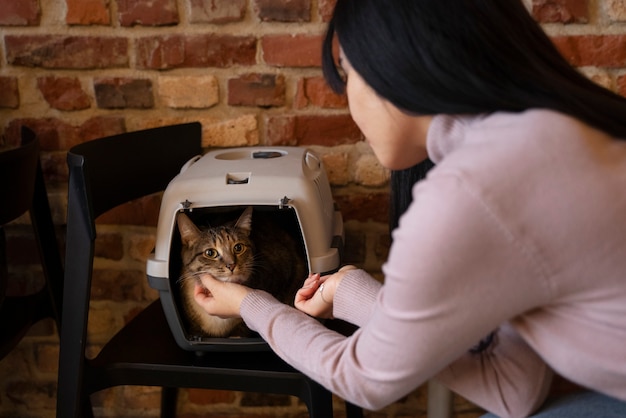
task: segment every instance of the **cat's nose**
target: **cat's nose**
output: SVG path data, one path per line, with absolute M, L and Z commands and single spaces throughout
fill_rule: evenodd
M 234 270 L 236 265 L 233 263 L 229 264 L 227 264 L 226 266 L 232 273 Z

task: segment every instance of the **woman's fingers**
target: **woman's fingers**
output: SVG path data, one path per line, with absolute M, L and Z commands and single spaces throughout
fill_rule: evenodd
M 304 282 L 302 287 L 298 291 L 296 296 L 302 299 L 309 299 L 312 297 L 319 286 L 319 281 L 320 277 L 319 272 L 315 274 L 311 274 Z
M 305 281 L 302 288 L 298 290 L 295 297 L 294 306 L 301 311 L 311 316 L 318 317 L 327 318 L 332 316 L 332 305 L 325 303 L 319 290 L 327 278 L 329 276 L 321 277 L 318 273 L 310 276 Z
M 195 286 L 194 293 L 194 298 L 199 305 L 209 314 L 221 317 L 239 317 L 241 304 L 243 300 L 251 289 L 237 283 L 223 282 L 210 275 L 206 274 L 199 277 L 202 283 Z

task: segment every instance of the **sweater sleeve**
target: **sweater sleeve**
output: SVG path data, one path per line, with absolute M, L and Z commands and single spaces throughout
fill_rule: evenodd
M 436 377 L 442 384 L 470 399 L 476 404 L 496 413 L 500 417 L 520 416 L 525 417 L 538 408 L 545 399 L 549 390 L 553 375 L 552 370 L 542 361 L 509 324 L 504 324 L 497 331 L 492 342 L 485 350 L 478 353 L 466 353 L 439 373 Z M 533 381 L 537 384 L 527 384 Z
M 333 316 L 359 326 L 364 326 L 372 313 L 378 293 L 382 285 L 363 270 L 357 269 L 348 271 L 337 288 L 333 302 Z
M 241 315 L 249 326 L 261 334 L 279 356 L 344 399 L 369 409 L 379 409 L 401 398 L 447 367 L 452 366 L 441 380 L 466 398 L 495 413 L 505 416 L 521 416 L 528 413 L 527 405 L 537 405 L 545 394 L 532 388 L 545 387 L 549 374 L 541 360 L 515 333 L 509 338 L 499 331 L 495 350 L 489 351 L 490 361 L 484 362 L 484 355 L 467 356 L 467 352 L 486 335 L 512 318 L 545 302 L 550 293 L 545 279 L 525 243 L 509 231 L 481 200 L 456 177 L 432 180 L 417 186 L 414 201 L 395 232 L 388 262 L 384 265 L 385 282 L 378 292 L 368 292 L 366 300 L 348 296 L 348 290 L 356 285 L 359 273 L 350 274 L 351 279 L 338 287 L 335 312 L 361 326 L 353 335 L 346 337 L 327 329 L 316 320 L 292 308 L 278 303 L 269 295 L 260 291 L 251 292 L 242 304 Z

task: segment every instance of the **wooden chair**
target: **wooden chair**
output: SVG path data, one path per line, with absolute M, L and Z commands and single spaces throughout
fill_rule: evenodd
M 33 324 L 45 318 L 53 318 L 60 330 L 60 320 L 59 309 L 61 305 L 63 272 L 62 261 L 57 242 L 39 157 L 39 143 L 33 131 L 24 127 L 21 131 L 22 140 L 20 147 L 0 152 L 0 359 L 4 358 L 21 340 Z M 6 296 L 7 283 L 10 279 L 6 252 L 7 248 L 5 225 L 25 214 L 30 212 L 30 218 L 38 248 L 45 284 L 42 289 L 32 294 L 21 296 Z
M 91 415 L 90 395 L 105 388 L 122 385 L 162 386 L 161 417 L 175 416 L 177 388 L 185 387 L 287 394 L 299 397 L 306 403 L 311 417 L 328 418 L 333 415 L 331 394 L 319 385 L 287 365 L 271 352 L 218 352 L 202 357 L 179 347 L 172 336 L 159 300 L 155 301 L 133 319 L 112 338 L 94 359 L 86 359 L 85 352 L 96 228 L 95 221 L 98 216 L 123 203 L 163 190 L 189 159 L 201 153 L 201 124 L 191 123 L 133 132 L 91 141 L 73 147 L 68 153 L 69 179 L 67 227 L 67 250 L 62 334 L 61 339 L 57 406 L 57 418 L 67 418 Z M 349 405 L 350 412 L 360 417 L 360 409 Z

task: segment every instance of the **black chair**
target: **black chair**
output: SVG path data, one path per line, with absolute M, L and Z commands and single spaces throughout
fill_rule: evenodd
M 0 152 L 0 359 L 4 358 L 21 340 L 33 324 L 45 318 L 54 318 L 58 331 L 60 327 L 59 309 L 61 305 L 63 272 L 62 261 L 57 242 L 39 157 L 39 143 L 34 132 L 24 126 L 21 131 L 21 146 Z M 46 285 L 33 294 L 21 296 L 6 296 L 7 283 L 10 278 L 6 251 L 7 247 L 5 225 L 25 214 L 30 212 L 30 218 Z
M 331 394 L 319 385 L 287 365 L 271 352 L 218 352 L 202 357 L 179 347 L 172 336 L 159 300 L 155 301 L 133 319 L 112 338 L 94 359 L 85 358 L 85 347 L 96 228 L 95 221 L 99 215 L 125 202 L 163 190 L 189 159 L 201 153 L 201 124 L 190 123 L 134 132 L 91 141 L 73 147 L 68 154 L 69 176 L 65 288 L 58 385 L 57 418 L 92 416 L 90 395 L 102 389 L 121 385 L 162 386 L 161 417 L 175 416 L 177 388 L 185 387 L 285 394 L 299 397 L 306 403 L 311 417 L 326 418 L 333 416 Z M 360 409 L 349 405 L 349 410 L 360 416 Z

